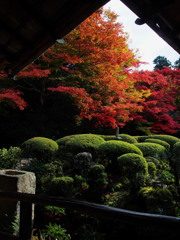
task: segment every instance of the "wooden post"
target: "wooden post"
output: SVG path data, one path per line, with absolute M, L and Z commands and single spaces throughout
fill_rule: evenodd
M 20 225 L 19 236 L 19 240 L 31 240 L 32 232 L 32 203 L 26 202 L 21 201 L 20 204 Z

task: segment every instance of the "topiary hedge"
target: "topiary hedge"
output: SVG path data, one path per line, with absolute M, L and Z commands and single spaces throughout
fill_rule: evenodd
M 117 140 L 124 141 L 130 143 L 137 143 L 137 139 L 136 141 L 135 137 L 132 136 L 127 134 L 119 134 L 120 139 L 116 139 L 116 137 L 112 135 L 100 135 L 104 140 L 108 141 L 113 140 Z
M 176 142 L 178 143 L 174 144 L 173 149 L 173 159 L 178 161 L 179 160 L 180 162 L 180 142 Z
M 165 141 L 159 139 L 149 138 L 144 141 L 147 142 L 156 143 L 161 145 L 167 149 L 167 152 L 170 148 L 170 144 L 169 144 Z
M 178 176 L 180 179 L 180 142 L 178 142 L 174 144 L 173 149 L 173 160 L 175 163 L 175 169 Z
M 125 183 L 128 180 L 131 186 L 130 187 L 134 189 L 135 188 L 142 186 L 143 186 L 148 176 L 148 164 L 145 158 L 142 156 L 135 153 L 126 153 L 128 154 L 124 154 L 117 159 L 119 167 L 120 174 L 122 179 Z
M 176 137 L 169 135 L 151 135 L 149 136 L 138 136 L 137 138 L 138 142 L 144 142 L 145 140 L 150 138 L 157 139 L 167 142 L 172 148 L 174 144 L 178 142 L 180 142 L 180 139 Z
M 74 193 L 73 187 L 74 179 L 72 177 L 66 176 L 62 176 L 64 177 L 55 177 L 50 181 L 45 183 L 45 186 L 47 193 L 51 194 L 55 196 L 72 197 L 72 196 Z
M 59 146 L 59 154 L 63 153 L 71 153 L 72 155 L 73 156 L 81 152 L 89 152 L 93 155 L 95 155 L 98 148 L 105 140 L 101 137 L 97 135 L 93 134 L 77 134 L 79 135 L 74 135 L 68 136 L 61 138 L 56 141 Z
M 155 189 L 151 187 L 143 187 L 139 192 L 139 194 L 144 202 L 146 209 L 147 212 L 151 213 L 169 215 L 174 215 L 175 211 L 175 205 L 173 201 L 173 196 L 171 192 L 166 188 L 159 188 Z
M 58 149 L 58 145 L 56 142 L 51 139 L 43 137 L 34 137 L 24 142 L 21 147 L 23 156 L 27 158 L 34 158 L 38 160 L 44 161 L 48 161 L 49 158 L 50 160 L 52 156 Z
M 167 159 L 167 152 L 165 148 L 161 145 L 156 143 L 145 142 L 143 143 L 139 143 L 133 144 L 137 147 L 142 151 L 144 157 L 148 157 L 149 156 L 154 157 L 158 159 L 165 160 Z
M 161 166 L 161 161 L 158 159 L 154 157 L 148 156 L 146 157 L 145 158 L 147 162 L 151 162 L 155 164 L 156 167 L 160 168 Z
M 157 168 L 154 162 L 147 162 L 148 164 L 148 171 L 149 175 L 153 178 L 156 176 L 157 172 Z
M 147 135 L 143 136 L 137 136 L 133 137 L 138 141 L 136 142 L 141 142 L 139 143 L 143 142 L 151 136 L 145 136 Z
M 101 136 L 105 141 L 116 140 L 117 140 L 115 135 L 98 135 Z
M 143 155 L 140 149 L 139 149 L 135 146 L 132 144 L 126 142 L 113 140 L 111 140 L 103 143 L 99 146 L 98 151 L 100 158 L 102 162 L 106 159 L 107 159 L 112 162 L 116 162 L 117 158 L 123 154 L 128 153 L 135 153 L 141 155 Z
M 137 139 L 136 141 L 135 137 L 132 136 L 127 134 L 121 134 L 118 136 L 122 139 L 120 140 L 123 141 L 130 143 L 137 143 Z

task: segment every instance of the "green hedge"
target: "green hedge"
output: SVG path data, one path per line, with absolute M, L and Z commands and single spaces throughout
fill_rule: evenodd
M 145 143 L 139 143 L 133 144 L 137 147 L 142 151 L 144 157 L 148 157 L 149 156 L 154 157 L 158 159 L 165 160 L 167 159 L 167 153 L 166 149 L 162 145 L 155 143 L 143 142 Z
M 160 168 L 161 166 L 161 160 L 158 159 L 154 157 L 148 156 L 146 157 L 145 157 L 147 162 L 151 162 L 155 164 L 156 167 Z
M 149 136 L 145 136 L 147 135 L 143 136 L 135 136 L 135 139 L 138 140 L 136 141 L 140 143 L 145 141 L 147 139 L 151 137 Z
M 173 151 L 173 159 L 175 163 L 175 165 L 176 171 L 179 177 L 180 177 L 180 142 L 178 142 L 174 144 Z
M 173 149 L 173 158 L 180 161 L 180 142 L 176 142 L 178 143 L 174 144 Z
M 105 141 L 116 140 L 117 140 L 115 135 L 98 135 L 101 136 Z
M 98 152 L 101 160 L 103 161 L 105 159 L 111 160 L 112 162 L 116 162 L 117 158 L 123 154 L 128 153 L 135 153 L 141 155 L 143 155 L 140 149 L 139 149 L 135 146 L 132 144 L 126 142 L 113 140 L 109 140 L 111 141 L 106 141 L 106 142 L 101 144 L 98 149 Z
M 18 147 L 11 147 L 8 149 L 4 148 L 0 149 L 0 169 L 8 169 L 17 167 L 18 163 L 20 163 L 21 157 L 21 149 Z
M 137 143 L 137 139 L 136 141 L 135 137 L 132 136 L 127 134 L 121 134 L 118 136 L 122 139 L 119 140 L 124 141 L 130 143 Z
M 127 178 L 133 188 L 142 186 L 145 182 L 148 176 L 148 164 L 145 158 L 144 157 L 134 153 L 126 153 L 128 154 L 124 154 L 117 159 L 119 167 L 120 174 L 122 179 L 126 182 Z
M 74 179 L 72 177 L 66 176 L 62 176 L 64 177 L 55 177 L 50 181 L 46 183 L 45 184 L 46 189 L 48 193 L 53 195 L 55 196 L 72 197 L 74 190 L 73 192 L 73 187 Z
M 120 141 L 124 141 L 130 143 L 137 143 L 137 139 L 136 141 L 135 137 L 132 136 L 127 134 L 119 134 L 120 140 L 119 138 Z M 104 140 L 108 141 L 113 140 L 117 140 L 119 139 L 116 139 L 116 137 L 112 135 L 100 135 Z
M 178 142 L 180 142 L 180 139 L 176 137 L 169 135 L 150 135 L 148 136 L 138 136 L 135 138 L 139 141 L 137 142 L 144 142 L 145 140 L 150 138 L 157 139 L 167 142 L 172 148 L 174 144 Z
M 175 211 L 175 206 L 173 200 L 173 196 L 171 192 L 167 189 L 159 188 L 155 189 L 151 187 L 143 187 L 139 192 L 139 194 L 144 202 L 146 209 L 147 212 L 156 214 L 173 215 L 174 215 Z
M 96 152 L 98 148 L 105 140 L 101 137 L 97 135 L 93 134 L 80 134 L 76 135 L 72 135 L 61 138 L 56 141 L 59 146 L 59 154 L 67 153 L 71 153 L 72 155 L 76 155 L 77 153 L 84 152 L 89 152 L 94 155 Z
M 34 137 L 24 142 L 21 147 L 23 156 L 27 158 L 35 158 L 38 160 L 44 161 L 50 160 L 50 159 L 54 153 L 58 150 L 58 144 L 54 141 L 51 139 L 43 137 Z
M 165 141 L 159 139 L 149 138 L 144 141 L 147 142 L 156 143 L 161 145 L 167 149 L 168 151 L 170 148 L 170 144 L 169 144 Z
M 154 162 L 149 162 L 151 161 L 147 162 L 148 164 L 148 172 L 150 176 L 154 178 L 156 176 L 157 172 L 157 168 Z

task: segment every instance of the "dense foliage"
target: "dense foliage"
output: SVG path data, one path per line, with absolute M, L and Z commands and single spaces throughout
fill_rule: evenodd
M 180 77 L 180 70 L 178 69 L 173 70 L 168 68 L 164 68 L 163 70 L 134 72 L 133 75 L 136 79 L 138 84 L 135 86 L 139 89 L 148 90 L 150 91 L 150 95 L 146 99 L 146 101 L 142 102 L 143 109 L 142 113 L 133 113 L 133 120 L 136 128 L 149 135 L 151 132 L 156 133 L 162 134 L 168 133 L 172 134 L 176 133 L 180 126 L 179 121 L 179 96 L 178 91 L 179 93 Z
M 118 157 L 126 153 L 135 153 L 141 155 L 142 155 L 142 152 L 137 147 L 132 144 L 126 142 L 115 140 L 109 140 L 99 146 L 98 151 L 99 157 L 101 162 L 107 166 L 111 168 L 115 168 L 116 170 L 116 165 L 117 157 Z
M 120 176 L 122 176 L 122 182 L 125 184 L 129 184 L 132 191 L 133 188 L 133 190 L 140 187 L 144 185 L 148 175 L 148 164 L 145 158 L 137 154 L 133 153 L 126 153 L 128 154 L 124 154 L 117 158 L 118 163 L 119 167 Z
M 37 160 L 44 161 L 48 161 L 49 159 L 47 158 L 51 158 L 52 154 L 58 150 L 58 144 L 54 141 L 51 139 L 46 138 L 42 137 L 36 137 L 29 139 L 23 143 L 21 147 L 22 149 L 22 155 L 23 155 L 27 158 L 36 158 Z
M 72 135 L 61 138 L 57 140 L 57 142 L 59 146 L 59 151 L 61 155 L 61 152 L 70 152 L 74 154 L 74 155 L 80 152 L 89 152 L 93 154 L 95 154 L 100 144 L 104 143 L 104 139 L 94 134 L 81 134 L 77 135 Z
M 118 23 L 116 14 L 108 10 L 100 9 L 89 18 L 47 51 L 32 64 L 25 69 L 13 79 L 7 79 L 5 74 L 0 74 L 1 81 L 0 86 L 0 123 L 3 127 L 0 132 L 4 137 L 0 144 L 3 147 L 8 147 L 24 141 L 35 136 L 42 136 L 55 139 L 68 135 L 76 133 L 93 132 L 98 132 L 101 134 L 113 134 L 112 128 L 119 126 L 124 128 L 123 132 L 127 132 L 131 135 L 140 134 L 162 133 L 173 134 L 177 133 L 179 129 L 179 88 L 180 71 L 177 67 L 173 69 L 168 68 L 158 69 L 155 71 L 138 71 L 136 67 L 140 64 L 132 50 L 128 48 L 127 41 L 128 37 L 123 28 L 122 24 Z M 93 128 L 96 127 L 97 131 Z
M 100 9 L 36 60 L 13 79 L 7 79 L 4 73 L 0 73 L 0 114 L 1 134 L 0 169 L 13 168 L 35 172 L 37 180 L 37 193 L 54 195 L 86 200 L 132 210 L 176 216 L 180 216 L 179 189 L 180 164 L 179 157 L 180 150 L 178 137 L 164 134 L 178 134 L 180 128 L 179 119 L 179 112 L 180 100 L 179 96 L 180 76 L 179 61 L 175 63 L 174 69 L 170 69 L 170 64 L 167 59 L 157 58 L 155 64 L 161 64 L 159 60 L 167 60 L 162 66 L 156 67 L 155 71 L 138 71 L 136 67 L 140 64 L 132 50 L 127 45 L 127 36 L 121 24 L 117 23 L 117 16 L 113 12 Z M 129 239 L 134 237 L 128 227 L 116 222 L 109 223 L 68 210 L 49 207 L 47 208 L 36 209 L 34 227 L 41 230 L 37 233 L 45 238 L 89 240 L 94 239 L 102 240 L 119 239 L 119 231 Z M 152 231 L 149 236 L 138 229 L 137 233 L 144 237 L 138 239 L 155 239 Z M 112 135 L 117 126 L 122 128 L 122 133 L 117 136 Z M 20 162 L 23 157 L 26 161 L 23 167 Z M 163 239 L 169 238 L 170 236 L 163 235 Z M 90 131 L 95 134 L 83 134 Z M 12 145 L 17 147 L 8 147 Z
M 161 145 L 167 149 L 168 151 L 170 148 L 170 144 L 169 144 L 165 141 L 159 139 L 149 138 L 144 141 L 147 142 L 156 143 Z
M 4 148 L 0 149 L 0 169 L 11 169 L 15 168 L 19 164 L 21 157 L 21 149 L 18 147 L 11 147 L 8 149 Z
M 121 135 L 126 141 L 133 140 L 134 143 L 125 142 L 121 139 L 111 140 L 113 136 L 107 136 L 103 135 L 103 138 L 95 134 L 80 134 L 74 135 L 66 136 L 57 140 L 57 144 L 54 140 L 39 137 L 30 139 L 26 141 L 21 145 L 22 149 L 18 148 L 11 148 L 8 155 L 6 150 L 1 149 L 1 159 L 3 156 L 0 167 L 4 169 L 4 162 L 11 163 L 9 156 L 15 157 L 19 161 L 14 161 L 12 167 L 25 170 L 32 171 L 36 174 L 37 180 L 37 193 L 52 195 L 85 200 L 108 205 L 120 208 L 151 213 L 166 214 L 174 216 L 179 216 L 180 211 L 179 194 L 178 190 L 179 182 L 179 147 L 180 139 L 169 135 L 139 136 Z M 119 238 L 119 229 L 123 226 L 119 223 L 113 226 L 114 232 L 106 221 L 102 221 L 88 216 L 67 210 L 49 206 L 46 208 L 36 209 L 34 227 L 40 229 L 41 236 L 59 236 L 69 239 L 84 239 L 87 235 L 89 240 L 95 234 L 101 240 L 108 240 L 111 234 L 115 240 Z M 21 166 L 20 161 L 21 158 L 29 158 L 29 150 L 31 153 L 31 159 L 26 162 L 25 166 Z M 47 148 L 52 154 L 48 155 L 48 161 L 44 161 L 41 154 L 46 154 Z M 138 230 L 138 236 L 146 236 L 145 232 Z M 152 232 L 148 239 L 153 238 L 158 233 Z M 29 148 L 27 152 L 23 149 L 26 142 Z M 159 143 L 147 142 L 148 139 L 154 141 L 159 141 Z M 62 150 L 58 151 L 57 145 Z M 71 140 L 73 144 L 68 145 Z M 52 146 L 56 146 L 52 151 Z M 39 217 L 44 220 L 39 221 Z M 124 226 L 124 230 L 129 229 Z M 170 145 L 164 140 L 166 139 Z M 167 148 L 163 147 L 166 144 Z

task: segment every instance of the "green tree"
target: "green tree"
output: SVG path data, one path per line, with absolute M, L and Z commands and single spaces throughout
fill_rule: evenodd
M 163 69 L 165 67 L 171 67 L 172 66 L 171 62 L 165 57 L 163 56 L 159 56 L 157 57 L 153 60 L 153 64 L 155 64 L 154 69 L 154 70 L 159 69 Z
M 180 58 L 174 62 L 174 68 L 179 69 L 180 69 Z

